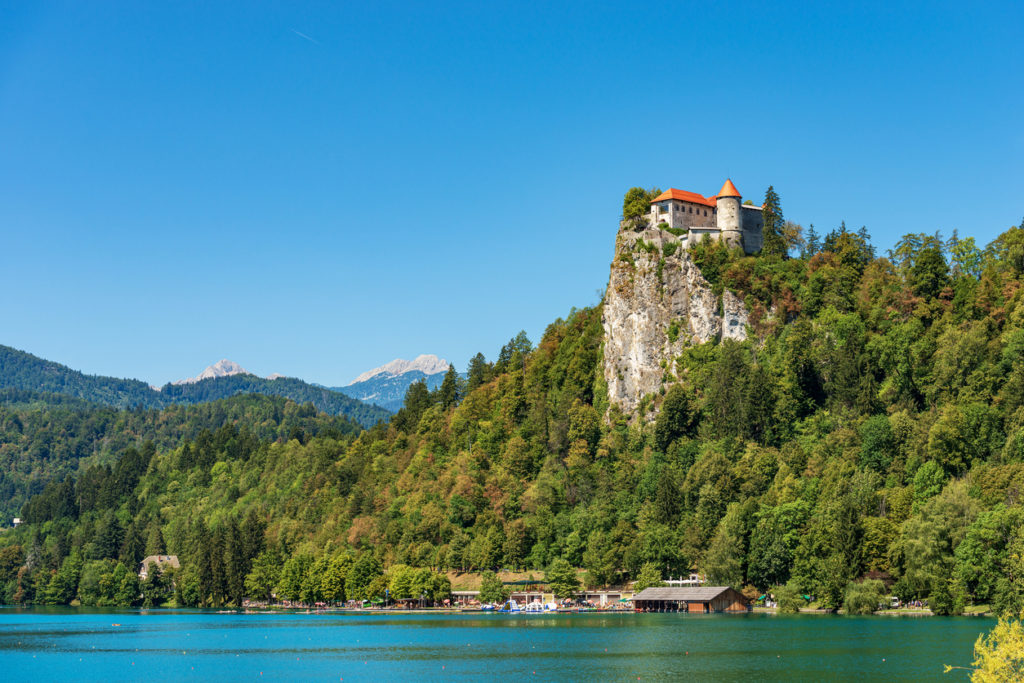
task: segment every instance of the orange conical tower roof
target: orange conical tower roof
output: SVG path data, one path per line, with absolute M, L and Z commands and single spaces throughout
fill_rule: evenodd
M 742 196 L 730 179 L 727 179 L 716 197 L 736 197 L 738 198 Z

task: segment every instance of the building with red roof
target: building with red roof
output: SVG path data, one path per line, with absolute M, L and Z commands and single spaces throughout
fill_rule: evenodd
M 714 240 L 723 239 L 732 247 L 742 247 L 747 254 L 759 252 L 762 244 L 763 215 L 761 206 L 743 205 L 741 195 L 731 180 L 727 179 L 716 195 L 706 196 L 693 192 L 672 188 L 662 193 L 651 201 L 651 209 L 647 217 L 647 226 L 670 231 L 684 239 L 684 244 L 692 244 L 706 237 Z

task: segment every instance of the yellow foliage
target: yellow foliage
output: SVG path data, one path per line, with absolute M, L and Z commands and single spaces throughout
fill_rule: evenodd
M 1001 619 L 988 635 L 980 635 L 974 646 L 975 659 L 972 664 L 971 675 L 971 683 L 1018 683 L 1024 680 L 1024 627 L 1020 620 Z M 957 667 L 946 665 L 946 674 Z

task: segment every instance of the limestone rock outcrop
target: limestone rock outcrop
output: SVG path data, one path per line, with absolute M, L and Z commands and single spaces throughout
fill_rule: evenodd
M 673 381 L 674 361 L 687 346 L 725 338 L 744 340 L 747 335 L 748 312 L 742 300 L 726 289 L 719 297 L 693 261 L 680 238 L 667 231 L 651 228 L 640 232 L 625 229 L 619 232 L 603 309 L 604 343 L 604 374 L 611 402 L 627 414 L 635 414 L 645 395 L 658 395 L 663 384 Z M 650 420 L 655 415 L 651 413 L 643 417 Z

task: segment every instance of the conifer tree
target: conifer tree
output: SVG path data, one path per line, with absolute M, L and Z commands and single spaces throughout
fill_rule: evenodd
M 152 523 L 149 528 L 145 549 L 145 556 L 165 554 L 165 542 L 158 524 Z
M 124 536 L 119 555 L 120 560 L 130 566 L 134 567 L 142 559 L 145 548 L 145 543 L 137 524 L 133 522 L 129 526 Z
M 784 221 L 779 196 L 771 185 L 766 192 L 763 209 L 763 233 L 762 254 L 769 256 L 776 256 L 780 258 L 785 258 L 787 253 L 783 230 Z
M 461 399 L 460 380 L 456 371 L 454 365 L 450 365 L 446 373 L 442 383 L 438 391 L 438 400 L 442 408 L 446 410 L 458 404 Z
M 249 567 L 251 565 L 252 560 L 262 552 L 264 547 L 264 536 L 265 526 L 255 507 L 251 507 L 247 513 L 240 530 L 243 555 L 246 559 Z
M 407 389 L 403 407 L 392 419 L 391 423 L 398 431 L 412 432 L 416 427 L 424 411 L 432 405 L 433 399 L 430 392 L 427 388 L 425 381 L 421 379 L 409 385 Z
M 670 444 L 677 438 L 686 434 L 691 430 L 693 419 L 693 407 L 688 394 L 682 385 L 677 384 L 668 390 L 661 409 L 655 423 L 654 436 L 655 447 L 661 451 L 666 452 Z
M 190 544 L 192 549 L 191 558 L 196 568 L 196 573 L 198 584 L 199 601 L 205 601 L 214 589 L 214 583 L 212 538 L 210 532 L 201 516 L 193 525 Z
M 485 356 L 481 353 L 477 353 L 474 357 L 470 359 L 467 370 L 467 381 L 466 392 L 468 393 L 490 380 L 490 366 L 487 362 Z
M 245 589 L 244 581 L 249 569 L 249 560 L 244 554 L 245 548 L 236 519 L 230 516 L 226 525 L 224 536 L 226 545 L 225 552 L 225 577 L 226 599 L 235 606 L 240 606 L 244 597 Z
M 804 259 L 808 259 L 818 253 L 821 249 L 821 244 L 820 237 L 816 231 L 812 222 L 809 227 L 805 244 L 805 247 L 801 255 Z

